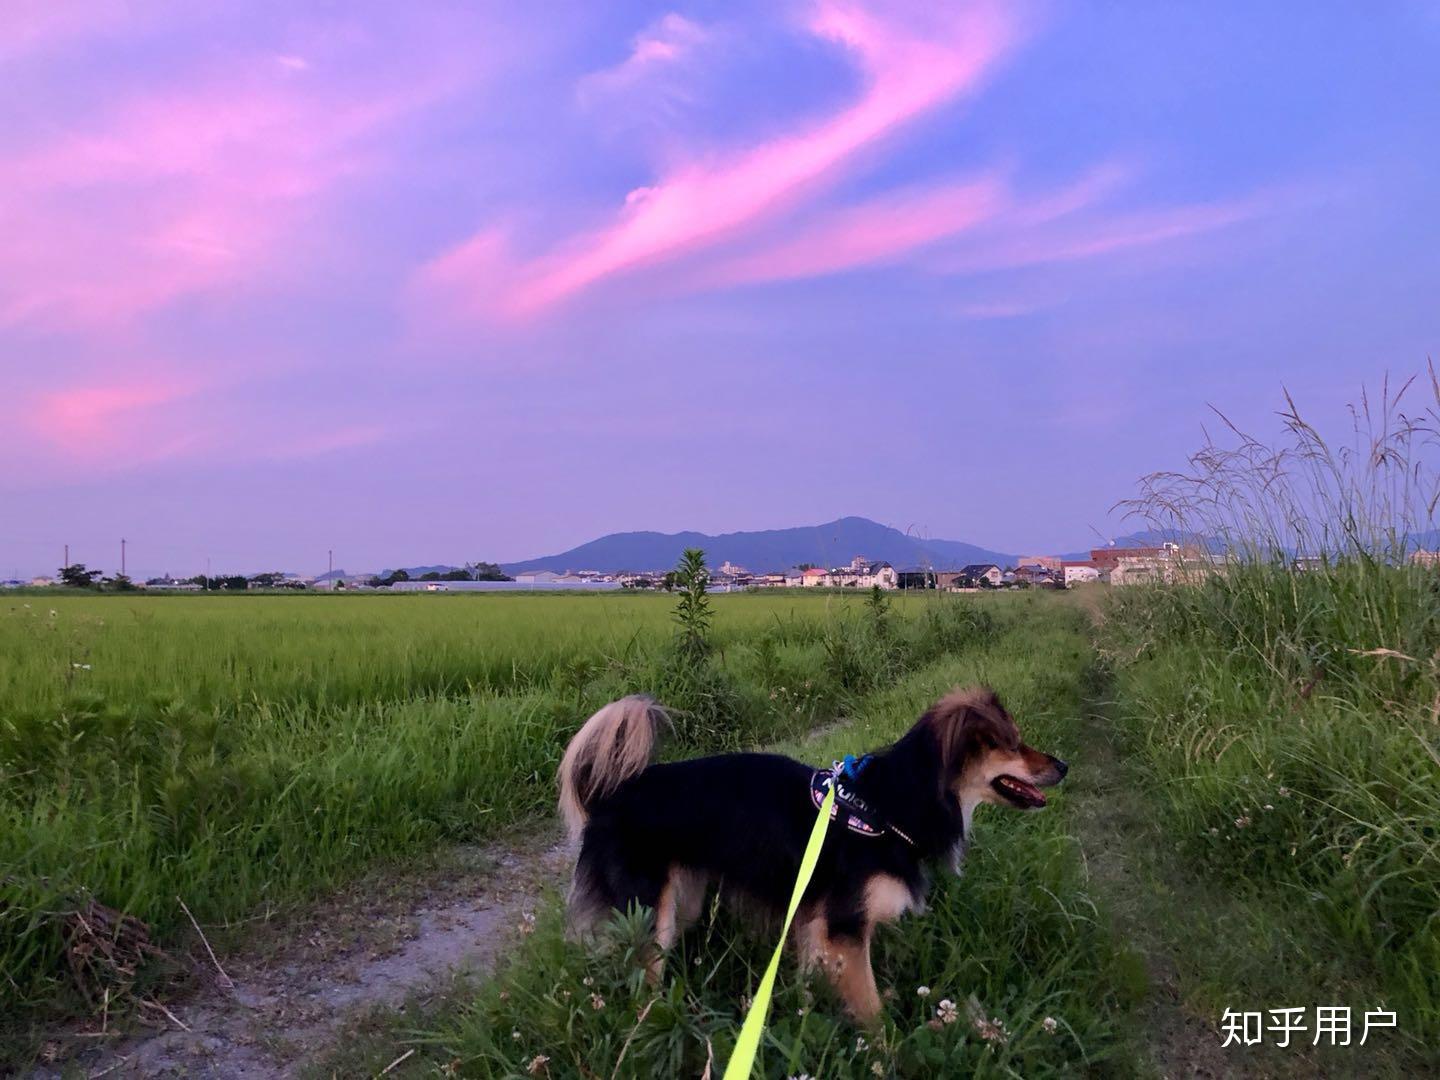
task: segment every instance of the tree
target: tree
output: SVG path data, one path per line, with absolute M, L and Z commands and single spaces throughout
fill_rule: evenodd
M 87 570 L 84 564 L 76 563 L 59 569 L 59 576 L 62 584 L 68 587 L 81 588 L 87 588 L 94 587 L 97 579 L 102 576 L 102 571 L 96 570 Z
M 439 580 L 448 581 L 468 581 L 472 580 L 471 574 L 467 569 L 456 568 L 445 572 L 439 576 Z
M 419 579 L 421 581 L 437 581 L 441 580 L 441 574 L 437 571 L 429 571 L 422 574 Z
M 105 586 L 116 591 L 124 592 L 127 591 L 135 591 L 136 587 L 130 577 L 124 574 L 115 574 L 113 577 L 104 579 Z
M 479 581 L 512 581 L 512 577 L 504 573 L 498 564 L 491 562 L 480 561 L 468 566 L 474 580 Z

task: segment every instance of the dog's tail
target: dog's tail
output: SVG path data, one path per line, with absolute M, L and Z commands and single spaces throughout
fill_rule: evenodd
M 610 795 L 624 782 L 644 770 L 651 761 L 660 726 L 669 719 L 664 710 L 648 696 L 629 696 L 606 705 L 590 717 L 568 744 L 559 767 L 560 807 L 572 842 L 578 841 L 595 802 Z

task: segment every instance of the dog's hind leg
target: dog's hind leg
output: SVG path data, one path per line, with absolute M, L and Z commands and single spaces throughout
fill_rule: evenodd
M 658 984 L 663 968 L 664 953 L 671 949 L 685 931 L 699 916 L 708 877 L 701 872 L 678 866 L 672 867 L 660 892 L 655 911 L 655 953 L 647 965 L 647 979 L 653 985 Z

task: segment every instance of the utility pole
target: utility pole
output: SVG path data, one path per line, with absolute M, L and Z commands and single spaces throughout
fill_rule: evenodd
M 329 549 L 328 554 L 327 581 L 331 589 L 334 589 L 333 572 L 333 549 Z
M 126 576 L 126 539 L 122 537 L 121 542 L 121 576 Z
M 203 591 L 208 591 L 211 577 L 211 561 L 209 556 L 207 554 L 206 561 L 206 573 L 203 587 Z
M 70 564 L 69 547 L 67 542 L 64 546 L 64 559 L 63 566 L 67 568 Z

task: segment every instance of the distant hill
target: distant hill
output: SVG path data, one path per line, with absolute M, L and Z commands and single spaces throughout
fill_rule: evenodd
M 921 539 L 861 517 L 846 517 L 822 525 L 711 535 L 695 532 L 629 532 L 610 534 L 558 554 L 503 564 L 506 573 L 592 569 L 603 572 L 658 570 L 673 567 L 686 547 L 703 548 L 712 569 L 727 561 L 755 572 L 775 572 L 806 563 L 830 567 L 847 564 L 855 555 L 890 563 L 900 569 L 916 566 L 949 569 L 980 562 L 1013 563 L 1015 556 L 960 541 Z

